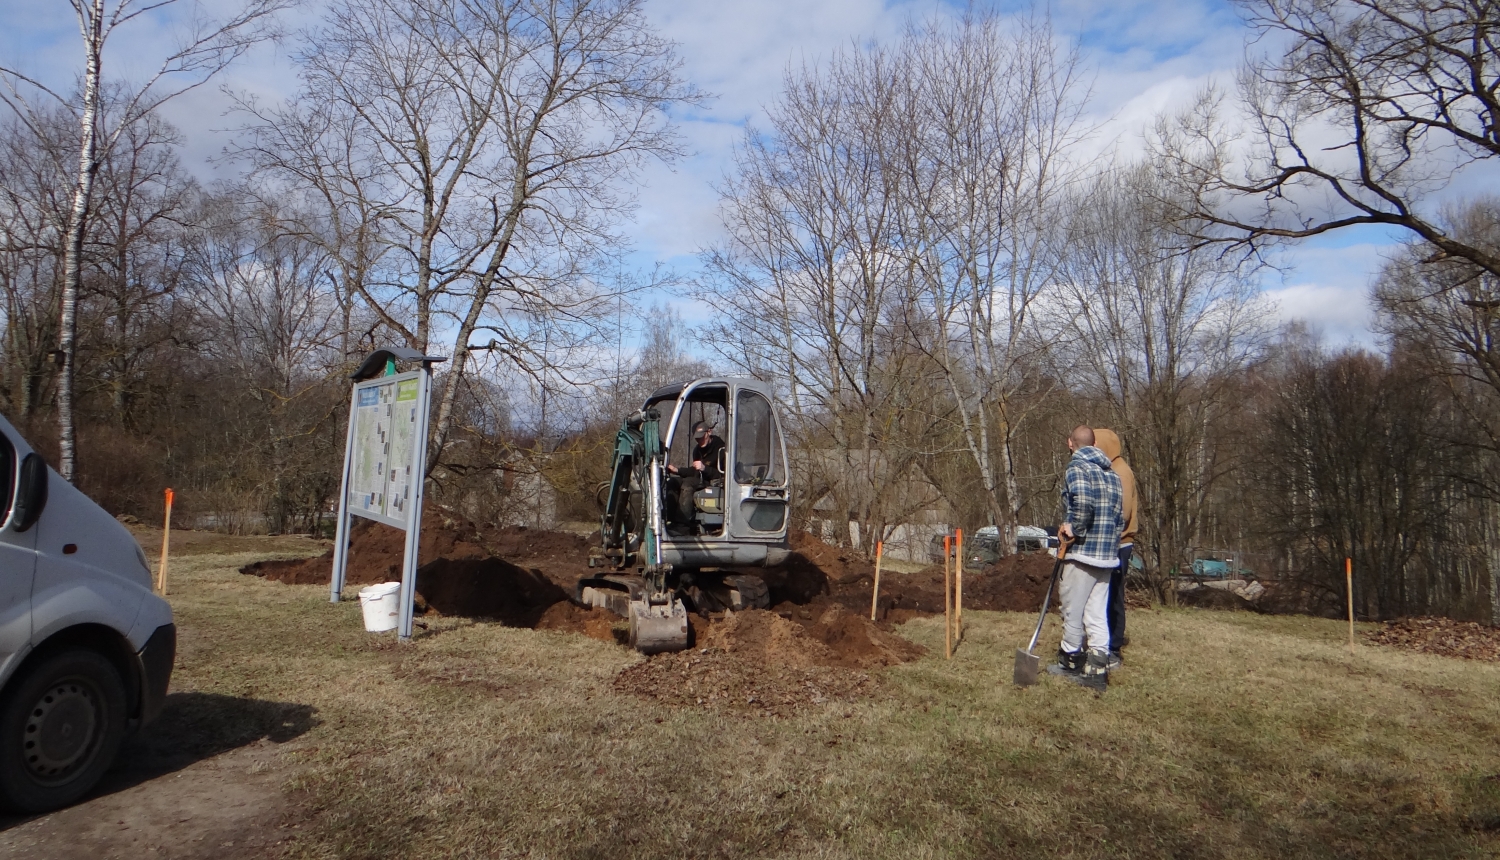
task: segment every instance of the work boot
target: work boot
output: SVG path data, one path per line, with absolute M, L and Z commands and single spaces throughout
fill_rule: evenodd
M 1059 648 L 1057 662 L 1049 666 L 1047 670 L 1050 674 L 1068 676 L 1080 676 L 1084 668 L 1085 660 L 1085 651 L 1070 652 Z
M 1080 684 L 1085 687 L 1102 693 L 1107 689 L 1108 681 L 1108 674 L 1109 652 L 1102 650 L 1091 650 L 1088 653 L 1082 672 Z

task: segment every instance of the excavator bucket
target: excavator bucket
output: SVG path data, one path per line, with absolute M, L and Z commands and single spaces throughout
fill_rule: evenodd
M 689 626 L 688 615 L 681 600 L 674 598 L 667 603 L 654 605 L 645 600 L 631 600 L 629 616 L 630 645 L 644 655 L 683 650 L 688 647 Z

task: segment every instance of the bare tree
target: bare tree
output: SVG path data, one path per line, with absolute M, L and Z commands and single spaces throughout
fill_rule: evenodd
M 1342 614 L 1345 600 L 1344 558 L 1352 558 L 1356 570 L 1354 606 L 1363 617 L 1387 618 L 1438 611 L 1460 617 L 1490 614 L 1472 577 L 1457 575 L 1470 545 L 1481 533 L 1460 477 L 1474 467 L 1474 450 L 1457 443 L 1455 431 L 1464 424 L 1447 391 L 1432 383 L 1420 353 L 1399 349 L 1387 358 L 1355 350 L 1329 356 L 1314 348 L 1285 347 L 1256 394 L 1254 458 L 1245 468 L 1247 497 L 1241 510 L 1262 513 L 1261 538 L 1290 557 L 1289 571 L 1305 593 L 1306 609 Z
M 1448 187 L 1473 164 L 1500 157 L 1500 7 L 1494 0 L 1242 0 L 1251 25 L 1261 41 L 1283 49 L 1247 63 L 1240 78 L 1240 102 L 1245 111 L 1243 136 L 1232 128 L 1220 94 L 1207 92 L 1184 114 L 1160 125 L 1156 148 L 1170 163 L 1185 214 L 1197 219 L 1193 240 L 1258 244 L 1279 239 L 1306 237 L 1357 224 L 1389 225 L 1413 232 L 1440 257 L 1452 256 L 1499 275 L 1500 256 L 1446 230 L 1423 204 L 1432 192 Z
M 12 116 L 0 123 L 0 207 L 3 211 L 3 259 L 0 263 L 0 283 L 5 300 L 4 389 L 10 416 L 30 424 L 50 407 L 53 353 L 56 343 L 63 254 L 62 244 L 70 202 L 67 195 L 68 151 L 75 149 L 76 128 L 71 127 L 71 117 L 58 108 L 29 125 Z
M 915 357 L 896 343 L 903 329 L 898 323 L 910 297 L 910 268 L 900 255 L 898 172 L 893 169 L 888 131 L 904 123 L 899 83 L 912 71 L 900 53 L 879 48 L 838 52 L 823 69 L 805 68 L 787 74 L 783 96 L 770 112 L 771 133 L 749 132 L 737 155 L 737 171 L 722 189 L 722 212 L 730 240 L 705 256 L 711 274 L 703 293 L 720 311 L 708 328 L 708 339 L 726 360 L 748 372 L 765 375 L 784 386 L 795 432 L 804 442 L 801 466 L 813 501 L 823 496 L 843 542 L 846 522 L 857 522 L 862 535 L 882 531 L 884 523 L 900 522 L 891 508 L 901 503 L 882 491 L 915 463 L 915 450 L 899 450 L 890 431 L 903 406 L 902 364 Z
M 989 524 L 1012 530 L 1023 502 L 1012 445 L 1035 399 L 1018 396 L 1049 342 L 1037 336 L 1032 315 L 1059 262 L 1054 236 L 1064 194 L 1079 169 L 1064 159 L 1084 131 L 1079 119 L 1085 96 L 1076 53 L 1059 49 L 1049 23 L 1030 19 L 1011 26 L 997 17 L 969 15 L 953 28 L 935 27 L 910 33 L 903 47 L 913 57 L 905 114 L 909 121 L 898 128 L 903 205 L 903 244 L 919 285 L 917 320 L 931 320 L 932 336 L 915 335 L 914 342 L 927 348 L 941 372 L 955 429 L 980 478 Z
M 1500 532 L 1500 403 L 1500 275 L 1469 260 L 1456 257 L 1434 259 L 1423 241 L 1413 240 L 1385 267 L 1373 289 L 1378 324 L 1400 348 L 1433 353 L 1450 390 L 1452 406 L 1466 417 L 1463 431 L 1451 441 L 1478 453 L 1471 470 L 1458 477 L 1466 495 L 1485 505 L 1482 517 L 1491 536 Z M 1443 220 L 1444 232 L 1465 243 L 1500 257 L 1500 199 L 1486 197 L 1472 201 Z M 1487 539 L 1492 619 L 1500 621 L 1500 542 Z
M 179 301 L 180 265 L 190 233 L 183 225 L 200 189 L 182 169 L 176 155 L 177 132 L 157 116 L 148 116 L 126 128 L 101 166 L 95 184 L 97 196 L 85 242 L 85 260 L 89 275 L 85 277 L 78 316 L 78 366 L 89 369 L 78 388 L 84 399 L 92 390 L 104 394 L 118 424 L 140 427 L 137 400 L 145 391 L 148 363 L 161 362 L 172 344 L 189 341 L 192 323 L 187 303 Z
M 416 349 L 428 349 L 440 316 L 453 322 L 452 370 L 440 382 L 431 468 L 440 457 L 454 420 L 454 404 L 467 369 L 470 337 L 487 329 L 500 352 L 524 367 L 539 365 L 528 322 L 545 320 L 547 326 L 590 325 L 603 296 L 589 268 L 620 245 L 614 226 L 629 206 L 628 184 L 645 159 L 675 157 L 677 144 L 664 110 L 671 104 L 696 100 L 699 94 L 677 77 L 672 45 L 652 33 L 638 0 L 543 2 L 539 0 L 344 0 L 331 6 L 325 26 L 308 35 L 301 59 L 304 90 L 293 104 L 254 112 L 245 151 L 261 169 L 317 189 L 331 212 L 351 214 L 334 235 L 344 242 L 378 238 L 391 252 L 379 255 L 381 271 L 352 285 L 390 328 Z M 317 140 L 315 160 L 285 149 L 283 141 L 310 134 Z
M 1069 347 L 1056 353 L 1062 377 L 1109 405 L 1107 420 L 1116 421 L 1139 481 L 1142 534 L 1138 544 L 1163 599 L 1171 600 L 1168 577 L 1200 539 L 1200 528 L 1212 488 L 1236 462 L 1209 432 L 1232 406 L 1237 377 L 1257 359 L 1269 333 L 1264 304 L 1238 262 L 1209 248 L 1183 251 L 1171 208 L 1152 202 L 1160 196 L 1159 174 L 1149 162 L 1101 174 L 1078 199 L 1068 224 L 1066 273 L 1055 309 Z
M 716 276 L 714 300 L 731 308 L 712 338 L 726 356 L 752 372 L 763 368 L 785 383 L 802 427 L 827 452 L 808 464 L 837 469 L 824 483 L 838 491 L 832 506 L 859 519 L 894 517 L 904 504 L 887 493 L 918 460 L 930 464 L 959 452 L 977 474 L 984 521 L 1012 527 L 1023 501 L 1011 446 L 1032 402 L 1018 397 L 1046 344 L 1029 324 L 1035 302 L 1051 278 L 1057 255 L 1050 238 L 1058 204 L 1073 170 L 1064 157 L 1083 130 L 1078 120 L 1083 101 L 1076 54 L 1058 47 L 1047 21 L 1009 22 L 992 13 L 969 13 L 956 22 L 913 25 L 895 45 L 845 49 L 821 68 L 790 73 L 768 135 L 750 134 L 740 152 L 737 175 L 724 188 L 725 218 L 732 240 L 706 257 Z M 748 331 L 737 323 L 746 318 L 763 321 Z

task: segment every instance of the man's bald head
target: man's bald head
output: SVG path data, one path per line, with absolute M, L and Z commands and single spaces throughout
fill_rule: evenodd
M 1075 450 L 1085 447 L 1091 446 L 1095 444 L 1095 435 L 1093 429 L 1086 425 L 1079 425 L 1072 430 L 1069 439 L 1071 443 L 1071 447 Z

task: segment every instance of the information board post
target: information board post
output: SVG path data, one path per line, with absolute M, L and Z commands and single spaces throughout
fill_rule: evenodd
M 336 529 L 330 600 L 337 603 L 341 598 L 347 567 L 351 517 L 356 515 L 402 529 L 406 532 L 397 629 L 402 640 L 411 638 L 429 422 L 432 365 L 447 359 L 404 349 L 382 349 L 370 354 L 355 374 Z M 395 362 L 420 362 L 422 368 L 392 375 L 377 376 Z
M 430 389 L 431 373 L 430 364 L 425 364 L 418 378 L 416 414 L 413 418 L 416 431 L 413 461 L 410 467 L 412 477 L 408 484 L 410 494 L 403 507 L 409 505 L 408 526 L 406 530 L 403 567 L 401 583 L 398 625 L 399 637 L 404 640 L 411 638 L 414 618 L 415 581 L 418 564 L 425 481 L 426 456 L 430 408 Z
M 354 437 L 354 422 L 358 392 L 357 386 L 351 394 L 350 409 L 350 426 L 346 435 L 346 447 L 338 501 L 330 602 L 336 603 L 340 601 L 345 582 L 345 577 L 349 536 L 349 514 L 348 503 L 350 474 Z

